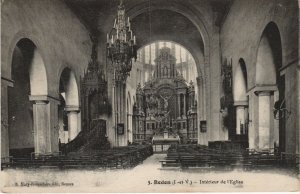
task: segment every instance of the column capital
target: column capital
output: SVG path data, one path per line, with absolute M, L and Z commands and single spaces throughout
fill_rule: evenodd
M 256 85 L 253 90 L 254 90 L 254 92 L 256 95 L 260 95 L 260 93 L 269 93 L 269 95 L 273 92 L 278 90 L 278 89 L 277 85 L 273 84 L 269 85 Z
M 57 98 L 52 96 L 46 95 L 29 95 L 29 100 L 34 102 L 35 103 L 39 102 L 40 103 L 42 102 L 47 104 L 48 103 L 50 102 L 60 104 L 60 100 Z
M 1 76 L 1 85 L 4 85 L 8 87 L 13 87 L 15 82 L 14 80 L 7 78 Z
M 255 91 L 254 93 L 258 96 L 271 96 L 271 94 L 275 91 Z
M 71 113 L 69 112 L 78 113 L 80 112 L 80 107 L 76 105 L 66 105 L 64 109 L 65 111 Z
M 234 106 L 248 106 L 248 101 L 235 101 L 234 104 Z

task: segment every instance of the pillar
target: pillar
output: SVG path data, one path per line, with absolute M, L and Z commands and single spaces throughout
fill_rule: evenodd
M 245 134 L 245 126 L 246 116 L 245 118 L 246 114 L 246 109 L 248 105 L 248 102 L 246 101 L 237 101 L 239 102 L 235 102 L 234 104 L 236 111 L 236 134 Z M 243 131 L 242 133 L 241 124 L 243 125 Z
M 177 94 L 177 99 L 178 107 L 177 111 L 178 113 L 178 118 L 181 116 L 180 112 L 181 114 L 180 100 L 180 94 Z
M 59 100 L 53 97 L 44 95 L 32 95 L 28 98 L 33 102 L 33 118 L 34 134 L 34 138 L 35 154 L 43 155 L 44 154 L 58 154 L 59 147 L 58 144 L 59 125 L 58 124 L 58 110 Z
M 269 91 L 260 91 L 262 92 L 258 92 L 258 136 L 258 148 L 261 149 L 268 149 L 272 147 L 274 147 L 270 145 L 270 137 L 271 113 L 271 97 L 270 99 L 271 92 Z
M 1 80 L 1 158 L 4 158 L 0 161 L 2 162 L 6 162 L 8 161 L 9 151 L 9 138 L 8 127 L 9 129 L 8 120 L 8 87 L 13 87 L 13 81 L 2 77 Z
M 186 114 L 186 95 L 184 93 L 183 98 L 184 104 L 183 108 L 184 112 L 184 117 Z
M 80 110 L 78 106 L 66 106 L 65 111 L 67 112 L 68 120 L 68 140 L 71 141 L 77 136 L 80 131 L 79 130 L 78 121 L 79 115 L 78 115 Z
M 159 42 L 155 42 L 155 60 L 159 55 Z
M 245 133 L 241 131 L 245 129 L 243 129 L 241 128 L 241 124 L 243 127 L 245 123 L 245 107 L 243 106 L 236 106 L 236 134 L 241 134 Z
M 77 125 L 78 133 L 82 130 L 81 117 L 81 112 L 82 111 L 78 112 L 77 117 Z
M 171 55 L 176 56 L 175 44 L 172 42 L 171 43 Z
M 142 64 L 145 64 L 145 48 L 143 47 L 141 51 L 141 58 Z

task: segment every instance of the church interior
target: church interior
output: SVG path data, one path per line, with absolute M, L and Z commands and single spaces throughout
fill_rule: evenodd
M 160 161 L 162 167 L 178 167 L 182 168 L 215 166 L 250 168 L 272 166 L 277 168 L 286 167 L 300 170 L 300 110 L 299 19 L 300 1 L 294 0 L 100 0 L 2 0 L 1 10 L 1 168 L 55 166 L 63 167 L 86 166 L 103 166 L 107 168 L 123 168 L 137 166 L 153 154 L 165 153 L 166 157 Z

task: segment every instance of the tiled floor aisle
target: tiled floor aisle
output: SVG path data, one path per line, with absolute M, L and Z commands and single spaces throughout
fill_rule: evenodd
M 157 154 L 150 157 L 141 164 L 133 169 L 123 170 L 111 170 L 107 171 L 95 170 L 68 170 L 48 169 L 26 170 L 13 170 L 11 169 L 3 171 L 1 177 L 5 179 L 0 181 L 1 187 L 6 186 L 2 191 L 7 191 L 24 192 L 28 191 L 53 192 L 54 190 L 60 192 L 137 192 L 166 192 L 209 191 L 218 191 L 222 190 L 229 191 L 241 191 L 245 190 L 258 191 L 291 191 L 300 190 L 300 181 L 294 176 L 289 175 L 283 172 L 268 171 L 250 172 L 235 171 L 231 172 L 201 172 L 197 170 L 160 170 L 160 165 L 159 161 L 166 156 Z M 155 180 L 160 181 L 170 182 L 172 184 L 154 184 Z M 28 186 L 28 184 L 41 185 L 39 186 Z M 232 183 L 240 181 L 240 184 L 234 184 Z M 67 186 L 70 182 L 74 186 Z M 173 184 L 175 179 L 176 184 Z M 19 186 L 15 187 L 16 183 Z

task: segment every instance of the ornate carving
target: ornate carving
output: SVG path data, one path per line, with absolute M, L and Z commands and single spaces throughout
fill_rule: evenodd
M 228 129 L 233 129 L 234 123 L 234 113 L 235 109 L 233 105 L 234 101 L 233 100 L 232 79 L 232 60 L 228 61 L 225 59 L 221 68 L 222 94 L 220 100 L 220 113 L 222 114 L 223 122 L 223 126 Z
M 107 87 L 107 83 L 105 79 L 103 68 L 102 65 L 100 68 L 97 58 L 97 47 L 98 41 L 95 35 L 91 35 L 90 37 L 93 43 L 92 48 L 91 59 L 89 62 L 87 70 L 84 74 L 83 78 L 81 78 L 81 102 L 83 108 L 82 115 L 83 121 L 86 125 L 85 127 L 89 127 L 92 120 L 96 118 L 103 114 L 111 114 L 111 107 L 108 100 Z

